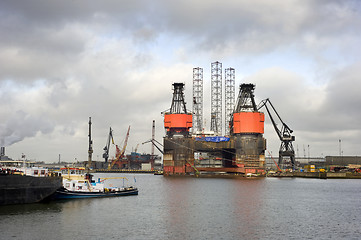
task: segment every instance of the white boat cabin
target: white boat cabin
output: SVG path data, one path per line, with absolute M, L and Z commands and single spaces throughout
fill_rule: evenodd
M 32 167 L 30 168 L 26 168 L 25 171 L 25 175 L 29 176 L 40 177 L 45 177 L 49 175 L 49 172 L 47 168 L 39 167 Z
M 90 180 L 86 178 L 85 169 L 86 168 L 63 168 L 62 167 L 61 172 L 63 179 L 63 187 L 70 191 L 87 192 L 103 192 L 105 188 L 104 187 L 104 181 L 102 181 L 99 178 L 97 182 L 93 181 L 90 181 Z

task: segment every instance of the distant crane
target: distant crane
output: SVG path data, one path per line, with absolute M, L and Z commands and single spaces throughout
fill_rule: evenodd
M 139 144 L 140 143 L 138 143 L 135 148 L 134 151 L 136 154 L 138 149 Z
M 130 131 L 130 127 L 129 125 L 128 129 L 124 143 L 122 150 L 119 149 L 118 145 L 116 145 L 116 155 L 115 160 L 114 158 L 110 164 L 109 163 L 108 169 L 112 169 L 115 164 L 117 164 L 120 169 L 121 167 L 121 161 L 124 157 L 127 144 L 129 136 Z
M 268 98 L 261 101 L 257 108 L 259 110 L 263 107 L 265 107 L 272 123 L 277 134 L 281 142 L 281 145 L 279 151 L 279 158 L 278 165 L 280 166 L 284 163 L 283 158 L 285 157 L 289 157 L 292 165 L 293 170 L 295 167 L 295 153 L 292 142 L 295 141 L 295 136 L 292 136 L 293 130 L 289 128 L 287 124 L 283 122 L 283 121 L 271 102 Z M 275 113 L 282 124 L 282 125 L 281 129 L 278 128 L 276 123 L 274 119 L 271 114 L 269 107 L 267 105 L 269 104 L 273 111 Z
M 145 144 L 151 142 L 153 145 L 154 146 L 163 154 L 163 150 L 158 146 L 157 145 L 157 144 L 163 147 L 163 145 L 158 141 L 154 139 L 151 139 L 147 141 L 142 143 L 143 144 Z
M 106 145 L 103 150 L 104 150 L 103 157 L 105 159 L 105 163 L 107 163 L 108 162 L 109 154 L 110 143 L 111 141 L 114 146 L 114 141 L 111 126 L 110 129 L 107 142 Z
M 269 151 L 268 152 L 271 158 L 275 164 L 279 172 L 282 172 L 282 170 L 278 165 Z

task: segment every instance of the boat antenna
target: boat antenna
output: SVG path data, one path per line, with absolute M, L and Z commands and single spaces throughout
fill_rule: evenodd
M 90 172 L 90 168 L 92 163 L 92 156 L 93 150 L 92 146 L 91 131 L 91 117 L 89 117 L 89 135 L 88 133 L 89 141 L 88 157 L 88 163 L 87 170 L 88 174 Z

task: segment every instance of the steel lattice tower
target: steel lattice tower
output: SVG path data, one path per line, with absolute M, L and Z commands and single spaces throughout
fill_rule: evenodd
M 235 100 L 235 69 L 231 68 L 227 68 L 226 70 L 225 68 L 225 135 L 230 134 L 230 126 L 229 124 L 231 120 L 231 116 L 233 112 L 234 108 Z
M 193 68 L 193 131 L 194 133 L 203 131 L 203 78 L 203 68 L 196 67 L 198 68 Z
M 173 97 L 171 106 L 170 111 L 171 114 L 180 114 L 184 113 L 187 114 L 187 111 L 185 103 L 183 91 L 184 87 L 184 83 L 173 83 L 173 88 L 174 92 L 173 93 Z
M 222 134 L 222 63 L 221 63 L 217 61 L 212 63 L 211 64 L 211 131 L 213 131 L 217 134 Z

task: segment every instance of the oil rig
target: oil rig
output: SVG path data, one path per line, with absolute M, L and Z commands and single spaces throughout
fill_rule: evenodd
M 234 95 L 234 68 L 225 69 L 225 115 L 224 124 L 226 133 L 222 136 L 222 94 L 221 63 L 213 62 L 212 68 L 211 119 L 211 131 L 205 131 L 202 124 L 203 106 L 203 68 L 193 68 L 193 112 L 187 110 L 184 98 L 184 83 L 173 83 L 173 96 L 170 109 L 162 113 L 164 117 L 164 126 L 166 134 L 163 140 L 163 172 L 164 176 L 185 175 L 236 175 L 247 176 L 252 175 L 265 176 L 265 160 L 266 140 L 263 136 L 264 128 L 265 114 L 259 111 L 264 105 L 270 104 L 269 100 L 261 102 L 260 107 L 256 104 L 254 95 L 255 85 L 250 83 L 244 83 L 240 85 L 238 97 L 235 102 Z M 282 131 L 278 130 L 276 123 L 272 120 L 277 133 L 282 141 L 281 146 L 279 164 L 283 162 L 283 156 L 287 156 L 294 160 L 294 154 L 292 143 L 294 136 L 287 135 L 293 132 L 288 127 L 283 131 L 287 136 L 282 135 Z M 287 144 L 287 152 L 285 148 L 284 140 Z

